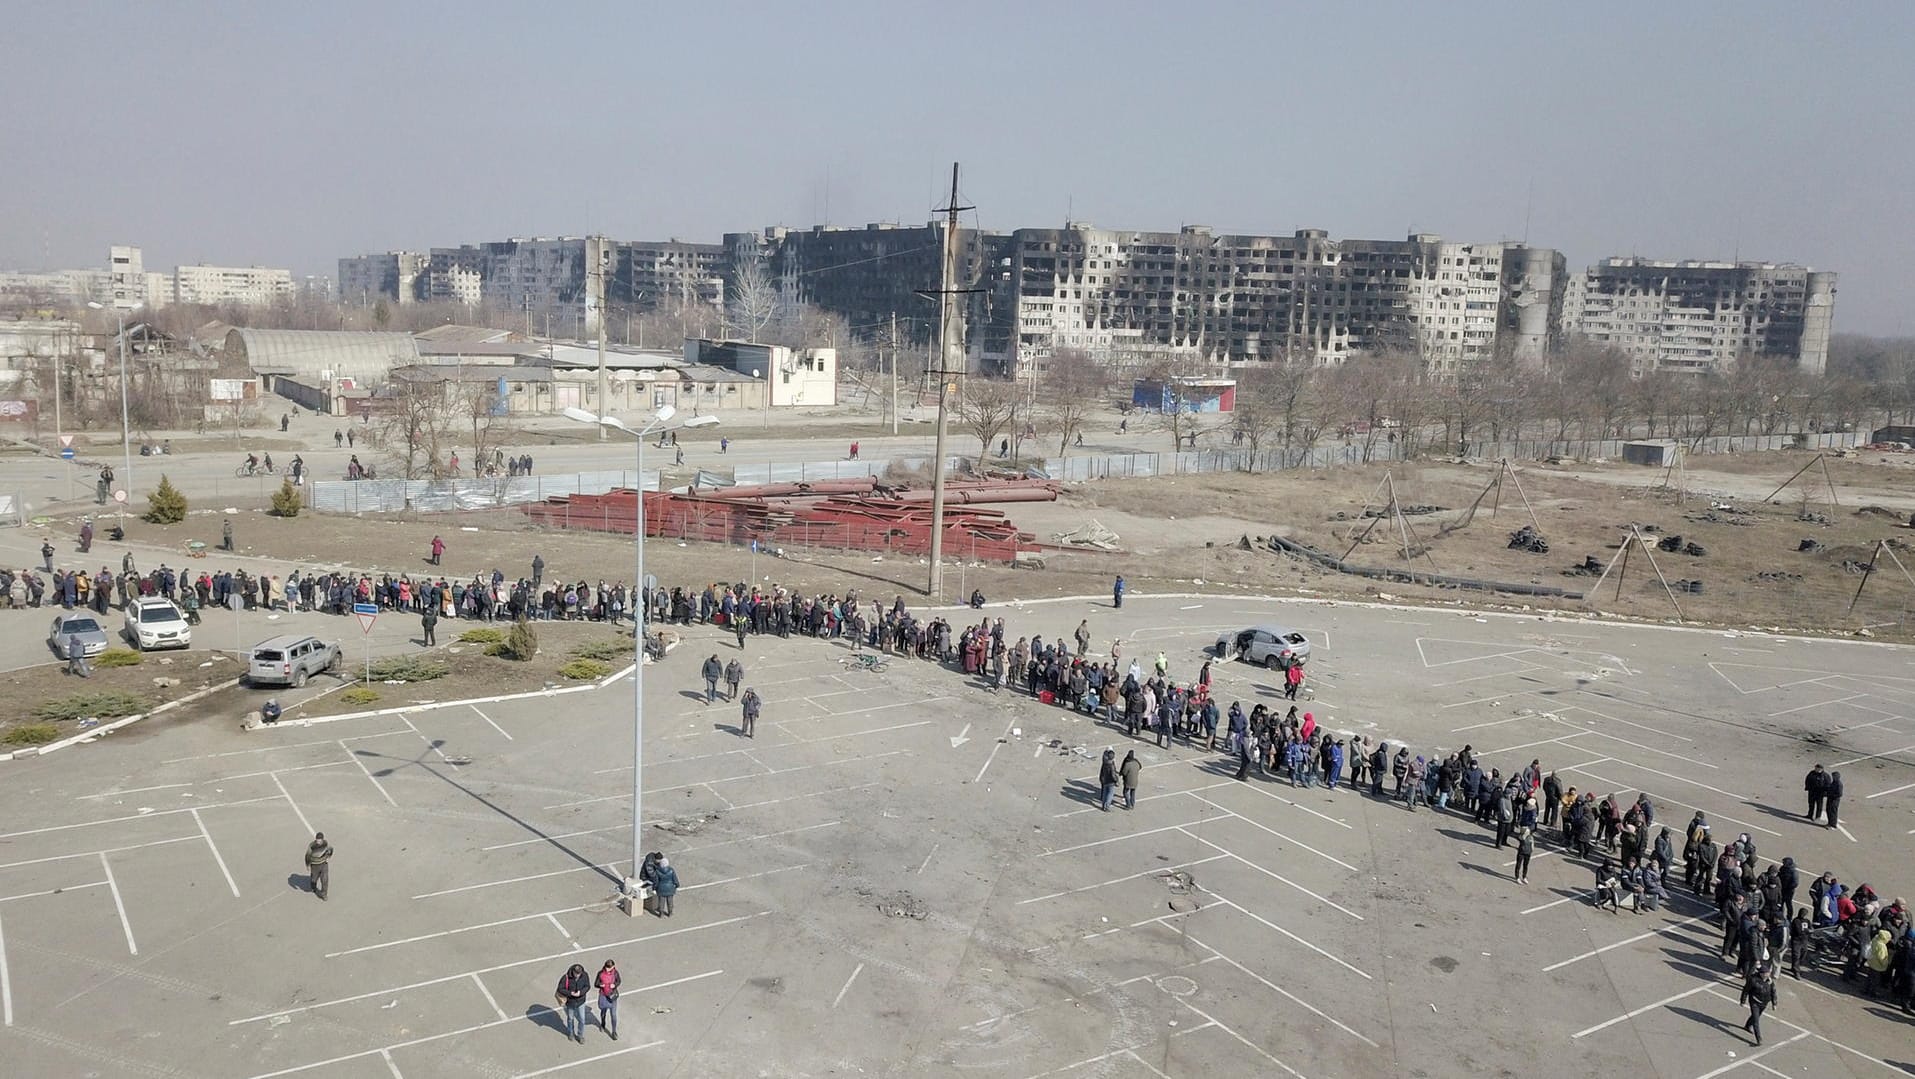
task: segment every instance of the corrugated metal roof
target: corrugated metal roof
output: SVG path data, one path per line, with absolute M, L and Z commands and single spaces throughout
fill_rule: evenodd
M 350 378 L 358 380 L 383 381 L 393 366 L 418 363 L 421 357 L 411 334 L 391 332 L 272 330 L 234 328 L 227 333 L 225 352 L 228 361 L 242 362 L 255 370 L 315 377 Z

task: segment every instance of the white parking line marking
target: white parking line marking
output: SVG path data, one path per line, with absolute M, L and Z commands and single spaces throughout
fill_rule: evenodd
M 1242 815 L 1219 804 L 1195 795 L 1191 796 L 1219 810 L 1232 817 L 1327 860 L 1352 872 L 1359 872 L 1358 868 L 1327 853 L 1319 850 L 1283 833 Z
M 137 955 L 138 950 L 122 898 L 106 855 L 103 851 L 99 856 L 123 929 L 130 954 Z
M 193 783 L 174 783 L 139 788 L 121 789 L 112 790 L 91 794 L 76 796 L 76 800 L 82 800 L 104 798 L 193 786 Z
M 1208 1025 L 1217 1027 L 1245 1046 L 1251 1049 L 1296 1079 L 1306 1079 L 1303 1075 L 1287 1064 L 1266 1051 L 1246 1037 L 1216 1019 L 1201 1009 L 1181 998 L 1173 998 L 1182 1006 L 1206 1021 Z
M 1845 826 L 1838 824 L 1834 828 L 1851 842 L 1855 844 L 1859 842 L 1853 834 L 1849 832 Z
M 1646 939 L 1671 932 L 1689 925 L 1715 917 L 1715 913 L 1698 915 L 1665 925 L 1583 953 L 1570 958 L 1542 968 L 1543 973 L 1549 973 L 1567 966 Z
M 1355 920 L 1362 921 L 1362 916 L 1313 891 L 1253 862 L 1218 844 L 1213 843 L 1185 830 L 1185 834 L 1205 845 L 1225 853 L 1221 856 L 1226 856 L 1248 867 L 1264 874 L 1306 895 L 1323 903 Z
M 503 728 L 488 715 L 482 711 L 475 705 L 469 705 L 470 708 L 491 726 L 501 735 L 509 741 L 515 741 L 512 735 Z
M 1016 906 L 1020 906 L 1088 891 L 1114 884 L 1190 867 L 1233 857 L 1231 853 L 1225 852 L 1194 861 L 1156 868 L 1086 885 L 1050 893 L 1017 901 Z
M 1849 759 L 1835 763 L 1831 768 L 1840 768 L 1863 761 L 1892 756 L 1915 750 L 1915 745 L 1910 745 L 1887 751 Z
M 240 897 L 240 891 L 211 835 L 197 809 L 193 809 L 192 815 L 198 827 L 229 886 L 233 897 Z
M 517 1075 L 513 1079 L 531 1079 L 560 1071 L 637 1051 L 656 1047 L 665 1044 L 664 1040 L 656 1040 L 651 1042 L 635 1045 L 627 1048 L 611 1051 L 591 1057 Z
M 305 832 L 311 834 L 316 834 L 316 831 L 309 820 L 305 816 L 280 779 L 277 772 L 269 773 L 274 783 L 287 803 L 298 817 Z
M 1370 975 L 1317 945 L 1293 933 L 1279 925 L 1249 910 L 1213 890 L 1209 893 L 1222 903 L 1232 908 L 1340 966 L 1368 980 L 1373 980 Z
M 94 887 L 102 887 L 107 885 L 106 881 L 102 881 L 73 885 L 68 885 L 56 888 L 9 896 L 0 897 L 0 903 L 16 900 L 42 897 L 76 891 Z
M 363 762 L 346 744 L 345 740 L 340 740 L 338 743 L 343 752 L 347 753 L 350 759 L 380 793 L 383 798 L 393 807 L 397 809 L 397 803 L 373 775 Z
M 1908 1071 L 1905 1067 L 1889 1062 L 1818 1033 L 1813 1032 L 1802 1026 L 1782 1018 L 1771 1011 L 1768 1016 L 1779 1024 L 1810 1035 L 1833 1048 L 1846 1052 L 1883 1067 L 1889 1071 L 1898 1075 L 1904 1075 Z M 1797 986 L 1816 989 L 1838 999 L 1853 1000 L 1850 996 L 1830 992 L 1808 982 L 1802 982 Z M 1724 991 L 1716 990 L 1710 994 L 1726 1001 L 1731 1000 Z
M 1865 796 L 1867 800 L 1895 794 L 1915 787 L 1915 783 L 1904 784 L 1904 785 Z
M 1703 1074 L 1695 1079 L 1712 1079 L 1742 1065 L 1756 1062 L 1762 1057 L 1770 1054 L 1798 1041 L 1811 1036 L 1811 1032 L 1805 1030 L 1779 1043 L 1760 1049 L 1736 1061 L 1719 1067 Z
M 991 751 L 973 782 L 974 784 L 980 782 L 1001 748 L 1007 743 L 1013 728 L 1018 724 L 1019 720 L 1015 718 L 1008 723 L 1004 734 L 994 743 Z
M 865 967 L 866 963 L 860 962 L 854 969 L 834 998 L 831 1007 L 835 1010 L 842 1001 L 859 975 Z
M 1710 990 L 1715 983 L 1709 982 L 1637 1008 L 1571 1035 L 1572 1039 L 1580 1039 L 1659 1008 L 1702 992 Z
M 556 840 L 609 832 L 629 833 L 629 823 L 602 828 L 583 830 L 492 845 L 480 849 L 485 852 L 530 844 L 547 843 Z M 821 823 L 723 841 L 719 844 L 709 844 L 701 847 L 681 848 L 680 851 L 706 849 L 712 846 L 778 837 L 842 824 L 841 819 Z
M 647 794 L 654 794 L 706 786 L 710 784 L 756 779 L 819 768 L 880 759 L 910 753 L 903 749 L 874 754 L 843 758 L 811 764 L 793 766 L 768 772 L 754 772 L 703 781 L 648 789 Z M 542 807 L 545 811 L 620 800 L 630 797 L 627 792 L 554 804 Z
M 138 813 L 92 821 L 84 821 L 0 834 L 1 840 L 135 820 L 149 819 L 189 812 L 191 807 L 183 807 L 178 809 L 160 810 L 149 813 Z M 246 805 L 275 800 L 272 795 L 255 798 L 205 804 L 195 808 L 206 809 Z
M 11 1028 L 14 1020 L 10 976 L 6 958 L 4 927 L 0 924 L 0 1024 Z
M 1211 952 L 1213 956 L 1252 978 L 1287 999 L 1295 1003 L 1373 1048 L 1379 1048 L 1378 1043 L 1304 1000 L 1297 997 L 1223 953 L 1193 936 L 1187 936 L 1190 941 Z
M 501 1021 L 507 1021 L 511 1018 L 500 1006 L 480 976 L 474 973 L 471 978 L 487 1002 Z
M 1503 719 L 1470 725 L 1452 729 L 1449 733 L 1461 733 L 1469 731 L 1537 718 L 1535 715 L 1528 716 L 1514 716 Z
M 1145 830 L 1125 833 L 1120 835 L 1063 848 L 1048 850 L 1037 854 L 1039 858 L 1068 853 L 1103 845 L 1179 829 L 1188 826 L 1202 823 L 1206 820 L 1216 818 L 1205 818 L 1200 820 Z
M 198 836 L 191 835 L 99 850 L 77 852 L 72 854 L 50 856 L 10 863 L 0 864 L 0 869 L 5 869 L 79 858 L 89 858 L 97 855 L 115 853 L 197 840 Z
M 385 1049 L 381 1049 L 378 1054 L 383 1060 L 394 1079 L 404 1079 L 403 1075 L 391 1057 L 389 1051 Z
M 543 916 L 567 941 L 574 952 L 584 950 L 578 941 L 556 918 L 555 914 L 548 913 Z

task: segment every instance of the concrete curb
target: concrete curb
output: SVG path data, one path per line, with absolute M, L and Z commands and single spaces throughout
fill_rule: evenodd
M 448 708 L 556 696 L 603 689 L 630 675 L 634 667 L 629 666 L 590 683 L 509 694 L 398 706 L 353 713 L 302 718 L 272 725 L 275 729 L 304 727 L 344 721 L 430 711 Z M 263 726 L 256 728 L 246 728 L 247 732 L 268 729 Z
M 165 712 L 200 699 L 213 693 L 238 686 L 242 679 L 237 678 L 211 685 L 175 700 L 160 705 L 148 712 L 119 719 L 110 723 L 46 745 L 0 755 L 0 762 L 13 760 L 20 757 L 45 755 L 66 748 L 88 742 L 142 720 Z

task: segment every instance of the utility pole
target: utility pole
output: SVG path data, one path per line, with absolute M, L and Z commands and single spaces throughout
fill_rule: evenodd
M 899 433 L 898 405 L 898 383 L 897 372 L 898 346 L 896 313 L 892 312 L 890 320 L 891 324 L 890 335 L 888 340 L 890 357 L 890 399 L 891 429 L 894 436 Z
M 957 288 L 957 232 L 959 211 L 973 208 L 958 205 L 959 165 L 953 163 L 950 198 L 945 211 L 947 217 L 943 245 L 940 287 L 936 293 L 940 300 L 939 355 L 932 371 L 937 380 L 937 416 L 933 468 L 933 490 L 928 593 L 934 601 L 941 596 L 944 505 L 945 501 L 945 455 L 951 379 L 964 372 L 960 296 L 976 290 Z
M 601 416 L 611 415 L 606 354 L 606 283 L 605 279 L 606 257 L 604 237 L 598 237 L 588 242 L 588 254 L 592 257 L 588 272 L 596 305 L 597 323 L 597 406 L 595 410 Z M 607 429 L 603 423 L 596 425 L 599 442 L 607 439 Z

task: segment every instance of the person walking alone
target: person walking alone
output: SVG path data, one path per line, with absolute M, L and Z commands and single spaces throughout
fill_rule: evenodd
M 596 977 L 598 996 L 599 1026 L 613 1040 L 618 1040 L 618 1027 L 617 1008 L 622 979 L 614 960 L 607 959 Z
M 1114 608 L 1121 609 L 1126 588 L 1125 581 L 1122 575 L 1117 575 L 1114 581 L 1112 591 Z
M 1832 771 L 1829 776 L 1824 803 L 1827 827 L 1832 829 L 1839 828 L 1840 806 L 1845 793 L 1840 771 Z
M 424 647 L 433 647 L 436 643 L 436 625 L 439 619 L 439 612 L 436 604 L 428 604 L 424 609 L 421 617 L 423 638 L 422 643 Z
M 321 832 L 316 832 L 304 856 L 305 863 L 308 868 L 310 889 L 321 900 L 327 900 L 329 889 L 329 864 L 334 852 L 332 847 Z
M 1108 812 L 1111 806 L 1119 779 L 1119 774 L 1114 749 L 1107 748 L 1103 751 L 1099 775 L 1100 799 L 1100 810 Z
M 724 677 L 727 687 L 726 700 L 729 702 L 737 698 L 745 671 L 738 659 L 734 658 L 725 665 Z
M 441 565 L 442 556 L 447 546 L 439 535 L 434 535 L 430 543 L 430 551 L 429 564 L 436 566 Z
M 717 686 L 724 673 L 724 668 L 714 652 L 701 667 L 701 674 L 707 684 L 707 690 L 705 698 L 706 705 L 714 702 L 717 696 Z
M 1119 774 L 1122 780 L 1126 810 L 1134 809 L 1139 778 L 1142 766 L 1134 751 L 1128 751 L 1119 768 Z
M 1534 848 L 1534 829 L 1524 827 L 1517 836 L 1516 857 L 1514 871 L 1514 878 L 1518 884 L 1527 884 L 1527 872 L 1530 866 Z
M 1739 1003 L 1746 1003 L 1749 1008 L 1749 1017 L 1742 1028 L 1754 1036 L 1755 1044 L 1759 1046 L 1763 1042 L 1760 1023 L 1764 1011 L 1776 1004 L 1775 988 L 1767 967 L 1760 967 L 1751 972 L 1745 982 Z
M 584 1026 L 584 1006 L 592 987 L 592 980 L 582 964 L 574 963 L 561 978 L 555 990 L 555 1000 L 562 1007 L 566 1034 L 576 1042 L 582 1043 Z
M 86 678 L 90 677 L 90 670 L 86 657 L 84 645 L 77 634 L 70 634 L 66 642 L 67 674 Z
M 741 733 L 746 737 L 755 737 L 755 726 L 761 710 L 761 701 L 754 689 L 746 688 L 741 701 Z

